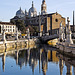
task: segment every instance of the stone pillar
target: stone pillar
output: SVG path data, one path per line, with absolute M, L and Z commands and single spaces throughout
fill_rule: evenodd
M 71 34 L 72 34 L 70 27 L 70 21 L 68 16 L 67 20 L 68 24 L 67 22 L 66 29 L 66 34 L 67 36 L 65 44 L 67 45 L 72 44 L 73 44 L 73 42 L 71 38 Z
M 3 30 L 2 37 L 2 42 L 3 40 L 5 44 L 6 39 L 5 34 L 5 30 Z
M 59 40 L 60 42 L 63 41 L 63 31 L 62 22 L 60 23 L 59 34 Z
M 39 13 L 39 32 L 38 36 L 41 37 L 42 36 L 41 27 L 41 22 L 40 11 Z
M 18 28 L 16 28 L 16 40 L 18 40 Z
M 63 27 L 63 41 L 65 41 L 65 27 Z

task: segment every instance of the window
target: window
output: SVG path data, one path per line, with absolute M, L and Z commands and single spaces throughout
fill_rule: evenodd
M 13 31 L 14 33 L 14 28 Z
M 58 22 L 58 19 L 55 19 L 56 22 Z
M 11 29 L 10 30 L 11 32 Z
M 9 28 L 8 31 L 9 33 Z
M 11 26 L 10 27 L 11 29 Z

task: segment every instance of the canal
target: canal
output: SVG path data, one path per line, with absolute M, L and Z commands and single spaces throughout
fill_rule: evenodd
M 10 50 L 6 52 L 2 53 L 0 53 L 0 75 L 75 75 L 75 59 L 71 58 L 61 54 L 55 50 L 57 49 L 55 48 L 53 48 L 47 45 L 36 45 L 38 46 L 33 46 L 31 49 L 30 47 L 27 49 L 22 48 L 24 49 L 22 49 Z

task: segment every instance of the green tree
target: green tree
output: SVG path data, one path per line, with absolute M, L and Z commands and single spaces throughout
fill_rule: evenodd
M 25 23 L 24 25 L 24 20 L 16 19 L 18 20 L 11 20 L 10 22 L 16 25 L 21 32 L 24 33 L 26 32 Z

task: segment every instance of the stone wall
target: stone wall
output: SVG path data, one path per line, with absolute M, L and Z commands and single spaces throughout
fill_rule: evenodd
M 37 41 L 35 39 L 31 39 L 29 40 L 25 40 L 13 41 L 8 41 L 4 44 L 0 44 L 0 53 L 2 53 L 13 50 L 20 49 L 24 49 L 22 48 L 27 49 L 33 45 L 35 45 L 35 41 Z

